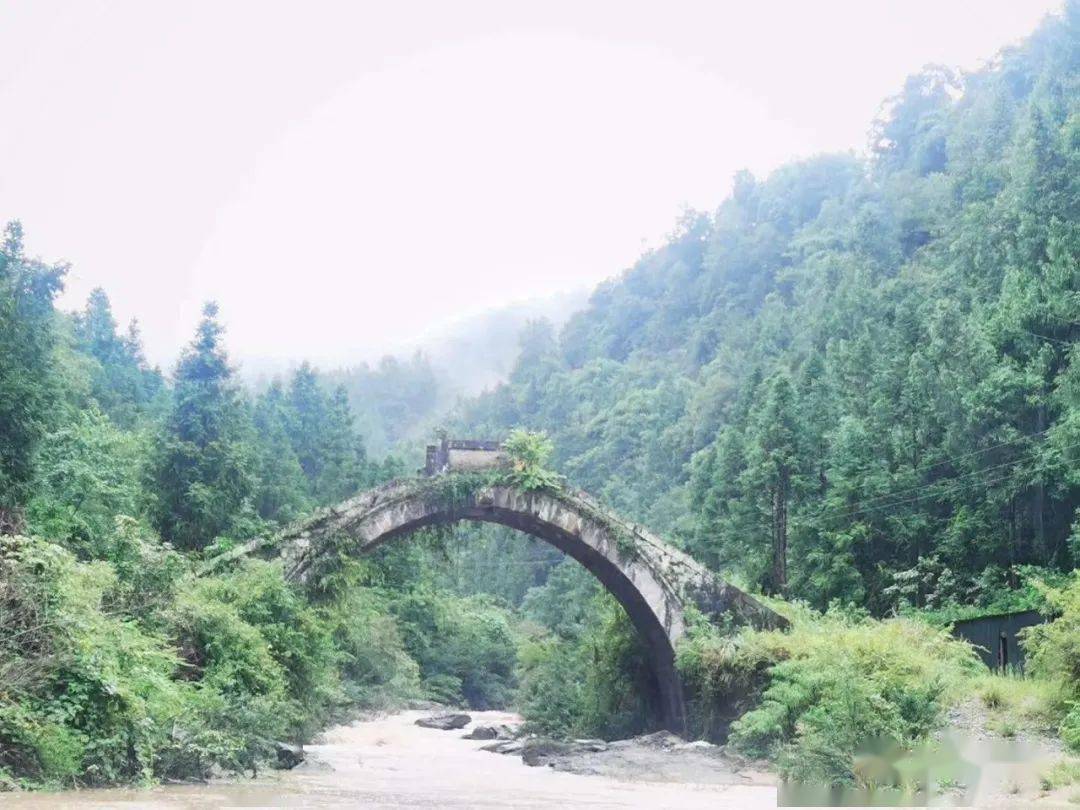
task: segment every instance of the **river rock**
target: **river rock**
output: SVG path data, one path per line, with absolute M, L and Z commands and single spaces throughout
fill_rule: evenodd
M 520 740 L 512 739 L 510 740 L 501 740 L 482 746 L 479 750 L 487 751 L 499 754 L 514 754 L 521 753 L 524 746 L 524 742 Z
M 465 739 L 480 740 L 507 740 L 515 738 L 515 731 L 511 726 L 503 724 L 498 724 L 494 725 L 479 725 L 475 727 L 469 732 L 462 736 Z
M 275 742 L 276 760 L 276 766 L 280 769 L 291 769 L 304 762 L 306 756 L 302 746 L 283 742 Z
M 572 741 L 574 748 L 573 753 L 599 753 L 607 750 L 609 746 L 607 742 L 601 739 L 593 739 L 576 739 Z
M 658 731 L 653 733 L 639 736 L 633 739 L 632 742 L 648 747 L 665 750 L 671 750 L 687 743 L 684 739 L 668 731 Z
M 421 727 L 442 730 L 453 730 L 460 729 L 469 724 L 472 719 L 470 715 L 462 713 L 447 713 L 443 714 L 420 718 L 415 721 L 416 725 Z
M 672 750 L 677 751 L 685 751 L 712 752 L 718 749 L 718 746 L 705 740 L 696 740 L 696 741 L 675 745 Z
M 572 754 L 575 750 L 574 742 L 539 737 L 525 740 L 521 753 L 523 762 L 527 765 L 535 767 L 549 764 L 555 758 Z

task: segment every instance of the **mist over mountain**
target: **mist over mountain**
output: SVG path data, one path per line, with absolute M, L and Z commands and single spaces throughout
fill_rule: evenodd
M 356 417 L 356 429 L 362 435 L 370 453 L 379 456 L 413 446 L 413 457 L 419 453 L 414 446 L 426 439 L 459 398 L 475 396 L 507 379 L 519 358 L 522 336 L 531 322 L 545 322 L 553 329 L 561 328 L 588 301 L 588 290 L 582 288 L 486 311 L 437 328 L 418 338 L 413 346 L 385 356 L 375 362 L 324 370 L 321 377 L 328 386 L 343 386 Z M 264 372 L 255 381 L 256 388 L 263 387 L 272 375 Z M 282 364 L 274 373 L 287 373 L 291 368 Z

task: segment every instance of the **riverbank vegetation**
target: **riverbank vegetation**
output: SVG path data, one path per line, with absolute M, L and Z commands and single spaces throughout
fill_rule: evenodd
M 601 287 L 559 335 L 541 321 L 523 331 L 519 359 L 503 385 L 460 403 L 443 421 L 456 435 L 505 438 L 516 427 L 516 484 L 530 488 L 581 487 L 751 591 L 767 594 L 794 622 L 788 633 L 696 628 L 679 652 L 680 667 L 695 690 L 691 724 L 797 777 L 839 782 L 854 780 L 853 758 L 864 736 L 908 744 L 933 732 L 962 691 L 1007 712 L 1004 724 L 1040 723 L 1080 749 L 1080 588 L 1075 579 L 1080 526 L 1080 5 L 1071 2 L 1028 40 L 969 75 L 934 66 L 909 79 L 874 123 L 869 154 L 820 156 L 757 178 L 742 172 L 717 212 L 686 214 L 665 244 Z M 119 329 L 104 291 L 95 291 L 78 314 L 54 307 L 68 268 L 36 259 L 13 222 L 0 245 L 0 786 L 97 785 L 261 768 L 279 740 L 302 740 L 332 720 L 421 698 L 481 707 L 517 705 L 535 730 L 570 735 L 625 737 L 656 720 L 649 664 L 625 615 L 586 574 L 551 549 L 495 526 L 424 535 L 342 568 L 314 594 L 288 586 L 276 564 L 252 560 L 213 574 L 198 575 L 203 558 L 419 466 L 419 452 L 404 439 L 432 417 L 431 368 L 422 360 L 383 363 L 360 374 L 322 374 L 308 364 L 248 391 L 227 358 L 222 315 L 209 303 L 192 340 L 168 375 L 146 363 L 136 324 Z M 982 674 L 946 627 L 961 616 L 1016 607 L 1045 609 L 1053 621 L 1028 633 L 1028 679 Z

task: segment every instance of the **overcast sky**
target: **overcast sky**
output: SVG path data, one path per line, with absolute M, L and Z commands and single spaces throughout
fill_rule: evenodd
M 203 300 L 219 300 L 233 356 L 242 360 L 310 358 L 327 365 L 369 358 L 410 342 L 434 326 L 492 306 L 592 284 L 621 270 L 670 230 L 683 206 L 712 209 L 727 193 L 733 171 L 746 167 L 760 175 L 788 160 L 831 150 L 861 149 L 880 101 L 929 61 L 972 68 L 1029 32 L 1060 0 L 897 0 L 697 2 L 322 2 L 61 2 L 0 0 L 0 220 L 22 219 L 31 253 L 74 263 L 62 306 L 79 308 L 92 287 L 105 287 L 121 320 L 139 317 L 151 359 L 168 364 L 189 336 Z

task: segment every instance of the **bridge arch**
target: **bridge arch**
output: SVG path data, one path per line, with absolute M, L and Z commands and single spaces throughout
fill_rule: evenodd
M 693 559 L 637 525 L 623 520 L 587 495 L 579 491 L 529 492 L 507 485 L 476 484 L 475 476 L 452 473 L 432 478 L 400 480 L 360 494 L 270 538 L 256 540 L 227 554 L 228 559 L 248 553 L 282 558 L 288 579 L 302 583 L 312 581 L 339 559 L 340 551 L 362 555 L 390 541 L 429 526 L 447 525 L 466 520 L 500 524 L 537 537 L 578 561 L 619 601 L 647 646 L 659 690 L 664 726 L 681 733 L 686 727 L 684 690 L 675 663 L 675 645 L 686 632 L 687 610 L 690 606 L 715 619 L 725 615 L 738 622 L 767 627 L 783 626 L 783 619 L 745 593 L 722 580 Z

